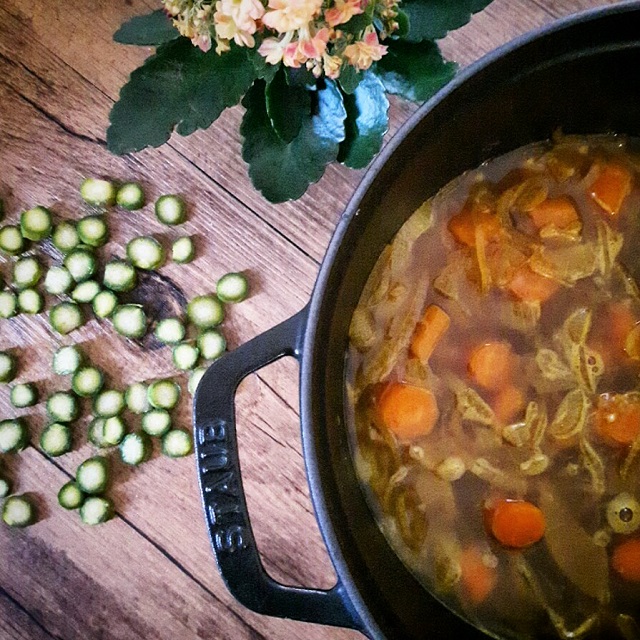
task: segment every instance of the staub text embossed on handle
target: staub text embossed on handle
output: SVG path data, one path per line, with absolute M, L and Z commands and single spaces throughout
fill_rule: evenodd
M 355 613 L 340 581 L 330 590 L 309 589 L 284 585 L 272 579 L 262 565 L 251 526 L 241 478 L 237 444 L 234 401 L 236 390 L 241 380 L 254 371 L 286 355 L 298 358 L 306 324 L 306 308 L 279 325 L 214 362 L 202 378 L 194 397 L 194 425 L 196 460 L 204 511 L 211 542 L 221 574 L 232 594 L 247 607 L 259 613 L 331 625 L 362 629 L 362 623 Z
M 247 547 L 245 527 L 242 521 L 242 510 L 240 500 L 241 491 L 237 477 L 229 460 L 231 443 L 227 442 L 228 429 L 224 419 L 215 419 L 209 425 L 197 428 L 197 432 L 200 478 L 206 515 L 212 534 L 212 541 L 218 553 L 232 553 Z

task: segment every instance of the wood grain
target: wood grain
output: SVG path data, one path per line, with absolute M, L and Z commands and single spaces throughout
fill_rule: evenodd
M 109 212 L 110 242 L 101 251 L 105 258 L 122 255 L 124 243 L 142 230 L 160 237 L 166 247 L 178 233 L 196 237 L 199 258 L 189 266 L 167 265 L 149 288 L 158 317 L 181 310 L 191 296 L 211 290 L 217 277 L 230 270 L 246 271 L 253 291 L 248 301 L 230 308 L 224 327 L 231 349 L 288 317 L 306 304 L 333 228 L 363 173 L 335 166 L 298 202 L 272 206 L 251 187 L 240 153 L 240 108 L 228 109 L 210 129 L 185 138 L 175 135 L 165 147 L 118 159 L 107 152 L 104 143 L 109 111 L 128 75 L 152 50 L 114 44 L 112 34 L 125 19 L 157 7 L 155 0 L 117 0 L 101 3 L 4 0 L 0 6 L 0 191 L 13 222 L 21 209 L 38 204 L 50 205 L 58 219 L 77 219 L 88 211 L 78 197 L 78 184 L 88 174 L 141 181 L 151 202 L 163 192 L 182 192 L 191 204 L 189 221 L 177 232 L 157 224 L 149 207 L 140 213 Z M 227 593 L 211 556 L 198 497 L 193 459 L 169 460 L 155 452 L 151 461 L 135 471 L 115 463 L 111 490 L 118 514 L 110 523 L 93 529 L 80 524 L 77 514 L 65 512 L 56 505 L 56 492 L 93 450 L 84 436 L 87 417 L 76 426 L 76 450 L 53 461 L 36 448 L 45 417 L 42 404 L 23 412 L 31 425 L 32 444 L 18 456 L 5 456 L 8 472 L 20 492 L 34 492 L 40 509 L 40 522 L 23 532 L 0 528 L 0 640 L 166 638 L 316 640 L 360 638 L 355 632 L 262 617 L 246 610 Z M 304 472 L 298 422 L 298 365 L 289 358 L 267 367 L 241 384 L 237 398 L 241 463 L 250 512 L 265 568 L 284 583 L 329 588 L 336 579 L 315 521 Z M 60 343 L 78 342 L 92 361 L 109 373 L 109 384 L 118 389 L 133 381 L 174 375 L 168 349 L 146 342 L 143 346 L 116 337 L 107 322 L 91 321 L 71 338 L 62 339 L 51 331 L 45 315 L 0 321 L 0 350 L 10 349 L 20 360 L 19 380 L 36 382 L 42 395 L 70 384 L 68 380 L 51 376 L 51 355 Z M 463 67 L 512 38 L 573 11 L 611 3 L 582 0 L 498 0 L 441 43 L 445 54 Z M 389 139 L 418 107 L 392 98 Z M 190 398 L 184 392 L 175 420 L 184 426 L 190 422 Z M 0 418 L 13 414 L 5 384 L 0 389 Z M 0 257 L 0 273 L 7 274 L 9 261 Z M 47 260 L 56 260 L 56 251 L 49 246 Z
M 7 638 L 13 638 L 16 640 L 49 640 L 54 638 L 35 618 L 33 614 L 22 607 L 2 589 L 0 589 L 0 637 Z

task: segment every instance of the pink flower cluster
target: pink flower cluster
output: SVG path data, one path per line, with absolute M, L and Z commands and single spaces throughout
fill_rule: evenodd
M 191 39 L 195 45 L 207 52 L 215 41 L 217 54 L 222 54 L 229 50 L 231 41 L 240 46 L 252 48 L 258 46 L 258 51 L 269 64 L 298 68 L 304 66 L 317 77 L 338 78 L 347 64 L 358 70 L 366 70 L 386 53 L 387 47 L 379 41 L 398 28 L 397 17 L 399 0 L 264 0 L 266 4 L 259 0 L 162 0 L 165 8 L 181 34 Z M 343 28 L 354 17 L 365 13 L 367 19 L 362 21 L 357 29 Z M 380 33 L 374 28 L 374 18 L 385 27 Z

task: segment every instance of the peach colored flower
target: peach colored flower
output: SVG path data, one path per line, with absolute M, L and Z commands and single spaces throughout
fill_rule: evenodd
M 324 12 L 324 16 L 327 23 L 332 27 L 348 22 L 354 15 L 361 14 L 364 10 L 362 6 L 361 0 L 335 0 L 335 5 Z
M 211 18 L 210 16 L 212 8 L 210 4 L 203 4 L 202 0 L 199 0 L 187 7 L 184 3 L 184 0 L 165 0 L 164 3 L 166 12 L 173 18 L 173 23 L 180 33 L 182 35 L 189 38 L 193 44 L 205 52 L 211 48 Z
M 374 61 L 380 60 L 387 50 L 387 46 L 380 44 L 375 30 L 370 26 L 366 31 L 363 39 L 347 46 L 344 51 L 344 56 L 349 63 L 360 70 L 365 70 L 369 68 Z
M 228 41 L 232 39 L 240 46 L 254 47 L 255 43 L 253 36 L 257 29 L 256 21 L 262 18 L 265 10 L 259 0 L 218 0 L 215 5 L 216 11 L 214 15 L 215 30 L 219 39 Z
M 281 33 L 285 33 L 294 30 L 300 29 L 307 26 L 308 24 L 320 10 L 322 5 L 322 0 L 269 0 L 268 6 L 271 10 L 266 12 L 262 20 L 264 25 Z
M 228 40 L 221 39 L 217 37 L 216 38 L 216 52 L 219 56 L 223 53 L 228 52 L 230 49 L 230 45 Z
M 311 36 L 306 29 L 302 29 L 300 32 L 300 38 L 298 46 L 298 51 L 301 57 L 314 60 L 321 58 L 325 51 L 329 38 L 329 29 L 325 28 L 321 28 L 315 35 Z
M 201 49 L 205 53 L 210 50 L 212 44 L 210 32 L 206 34 L 201 34 L 195 37 L 191 40 L 193 44 Z
M 279 40 L 276 38 L 266 38 L 261 44 L 258 50 L 259 54 L 263 56 L 268 64 L 276 65 L 282 61 L 285 49 L 290 42 L 293 36 L 293 32 L 289 32 L 284 37 Z
M 290 67 L 295 68 L 299 68 L 303 62 L 307 60 L 301 54 L 299 50 L 299 44 L 297 41 L 293 41 L 285 47 L 283 55 L 283 61 L 284 65 Z
M 342 58 L 338 56 L 334 56 L 323 53 L 323 65 L 324 73 L 328 78 L 332 79 L 336 79 L 339 77 L 342 64 Z

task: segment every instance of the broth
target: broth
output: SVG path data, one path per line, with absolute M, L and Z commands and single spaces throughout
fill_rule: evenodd
M 639 142 L 611 136 L 559 137 L 553 142 L 531 145 L 491 161 L 453 181 L 417 210 L 383 251 L 366 284 L 351 322 L 346 399 L 355 469 L 388 542 L 421 583 L 444 604 L 490 635 L 505 638 L 640 638 L 640 305 L 638 252 L 640 233 Z

